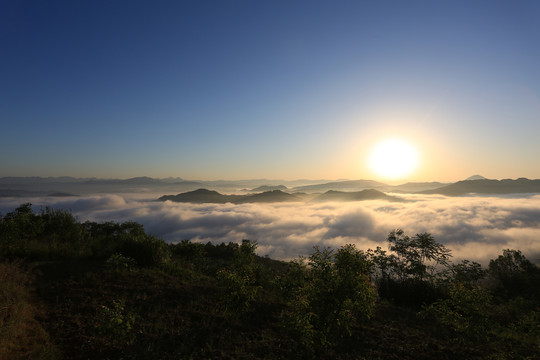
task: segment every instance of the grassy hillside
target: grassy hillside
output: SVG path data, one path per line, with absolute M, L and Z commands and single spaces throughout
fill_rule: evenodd
M 79 223 L 69 212 L 47 209 L 36 213 L 26 204 L 0 218 L 0 359 L 302 359 L 320 358 L 325 359 L 537 359 L 540 355 L 540 293 L 540 270 L 518 251 L 506 250 L 485 269 L 473 262 L 450 263 L 451 252 L 426 233 L 409 237 L 398 230 L 388 234 L 388 249 L 360 250 L 351 245 L 335 249 L 315 248 L 309 257 L 289 262 L 278 261 L 256 255 L 257 242 L 245 240 L 238 244 L 200 244 L 186 240 L 176 244 L 168 244 L 148 234 L 137 223 Z

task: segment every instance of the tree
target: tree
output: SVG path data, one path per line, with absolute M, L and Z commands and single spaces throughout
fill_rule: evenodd
M 499 291 L 510 297 L 515 296 L 523 296 L 534 300 L 540 304 L 540 268 L 531 262 L 518 250 L 504 249 L 503 254 L 494 260 L 490 260 L 489 267 L 489 274 L 499 282 Z
M 420 233 L 411 238 L 405 235 L 402 229 L 391 231 L 387 239 L 390 244 L 389 249 L 397 254 L 394 265 L 395 271 L 400 279 L 411 278 L 422 281 L 429 275 L 432 275 L 438 266 L 448 266 L 448 259 L 452 256 L 451 251 L 443 245 L 436 242 L 433 236 L 429 233 Z

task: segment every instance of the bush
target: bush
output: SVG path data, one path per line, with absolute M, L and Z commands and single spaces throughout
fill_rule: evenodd
M 153 236 L 145 235 L 128 236 L 119 247 L 118 252 L 126 257 L 132 258 L 139 266 L 148 267 L 153 267 L 161 265 L 167 262 L 170 258 L 170 251 L 167 245 L 164 241 Z
M 124 256 L 120 254 L 114 254 L 108 259 L 107 259 L 106 263 L 112 270 L 116 271 L 129 270 L 133 268 L 135 264 L 135 261 L 131 258 Z
M 438 301 L 425 308 L 421 314 L 422 317 L 433 316 L 437 321 L 453 330 L 460 342 L 482 340 L 486 339 L 490 330 L 494 325 L 490 318 L 490 310 L 492 297 L 486 290 L 479 288 L 468 288 L 460 283 L 454 283 L 450 291 L 450 298 Z
M 243 240 L 241 245 L 236 248 L 233 257 L 233 261 L 229 268 L 220 269 L 217 273 L 217 277 L 223 287 L 225 287 L 226 293 L 224 299 L 228 315 L 240 315 L 249 310 L 250 306 L 255 299 L 259 289 L 260 285 L 257 280 L 258 267 L 255 261 L 255 250 L 257 246 L 257 242 L 247 240 Z
M 106 337 L 111 343 L 132 344 L 135 338 L 133 328 L 135 321 L 135 314 L 125 311 L 125 302 L 122 300 L 115 300 L 111 307 L 103 305 L 100 308 L 96 317 L 95 330 L 101 335 Z
M 281 318 L 283 323 L 291 334 L 302 345 L 328 347 L 351 335 L 351 331 L 354 325 L 370 318 L 376 301 L 376 292 L 367 275 L 370 264 L 365 254 L 357 249 L 352 245 L 346 245 L 335 252 L 327 248 L 321 250 L 315 246 L 315 251 L 308 259 L 305 282 L 294 291 L 288 305 L 288 309 L 283 312 Z

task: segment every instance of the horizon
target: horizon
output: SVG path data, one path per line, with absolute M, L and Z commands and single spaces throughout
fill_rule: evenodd
M 80 177 L 67 175 L 51 176 L 41 176 L 37 175 L 25 176 L 0 176 L 0 179 L 6 178 L 39 179 L 60 179 L 65 178 L 77 180 L 128 180 L 148 178 L 154 180 L 159 180 L 178 179 L 182 181 L 191 182 L 262 182 L 267 181 L 269 185 L 280 185 L 279 182 L 283 182 L 287 183 L 304 181 L 309 183 L 330 182 L 363 181 L 374 181 L 389 185 L 397 185 L 409 183 L 439 183 L 448 184 L 466 180 L 470 180 L 469 178 L 480 176 L 485 180 L 515 180 L 519 179 L 538 180 L 534 178 L 529 178 L 522 176 L 514 177 L 492 178 L 486 177 L 480 174 L 473 174 L 465 178 L 453 180 L 423 180 L 411 181 L 406 179 L 400 180 L 377 180 L 373 178 L 346 178 L 330 179 L 318 178 L 320 179 L 298 178 L 283 179 L 275 178 L 221 178 L 207 179 L 189 178 L 182 176 L 175 176 L 155 177 L 146 175 L 142 175 L 126 177 L 98 177 L 94 176 L 84 177 Z

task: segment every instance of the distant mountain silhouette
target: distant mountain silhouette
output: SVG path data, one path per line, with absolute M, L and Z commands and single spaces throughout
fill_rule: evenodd
M 83 178 L 63 177 L 2 177 L 0 180 L 0 184 L 21 185 L 28 185 L 32 186 L 36 184 L 66 183 L 78 183 L 90 180 L 90 178 L 86 178 L 82 179 Z
M 266 202 L 264 203 L 273 202 L 286 202 L 301 201 L 298 197 L 294 195 L 286 193 L 280 190 L 275 190 L 271 191 L 266 191 L 261 193 L 250 195 L 246 195 L 239 199 L 234 202 L 239 203 L 253 203 Z
M 222 203 L 233 202 L 242 197 L 241 195 L 225 195 L 221 194 L 216 191 L 205 189 L 198 189 L 198 190 L 181 193 L 177 195 L 166 195 L 159 198 L 160 201 L 170 200 L 174 202 L 206 203 Z
M 406 193 L 413 193 L 426 190 L 430 190 L 440 188 L 448 184 L 437 182 L 410 182 L 392 187 L 387 190 L 392 191 Z
M 28 190 L 12 189 L 0 189 L 0 197 L 23 197 L 38 196 L 45 195 L 41 192 Z
M 472 176 L 471 176 L 464 180 L 488 180 L 488 179 L 480 175 L 474 175 Z
M 524 178 L 519 178 L 515 180 L 510 179 L 498 180 L 490 180 L 486 179 L 474 180 L 464 180 L 436 189 L 421 191 L 422 194 L 440 194 L 450 196 L 457 196 L 471 193 L 484 194 L 501 194 L 524 193 L 540 193 L 540 180 L 531 180 Z
M 314 201 L 351 201 L 374 200 L 401 201 L 405 200 L 398 197 L 387 195 L 380 191 L 373 189 L 368 189 L 356 192 L 346 192 L 330 190 L 323 194 L 315 198 Z
M 289 189 L 286 186 L 282 185 L 263 185 L 250 190 L 253 192 L 262 192 L 278 190 L 285 191 Z
M 389 187 L 389 185 L 379 182 L 372 180 L 343 180 L 345 181 L 331 182 L 321 184 L 309 185 L 296 187 L 292 190 L 302 192 L 320 192 L 332 190 L 343 191 L 349 190 L 378 189 L 385 189 Z
M 158 200 L 163 201 L 168 200 L 176 202 L 205 203 L 259 203 L 282 202 L 299 201 L 299 198 L 293 195 L 277 190 L 264 192 L 256 194 L 244 195 L 224 195 L 212 190 L 204 189 L 199 189 L 197 190 L 183 193 L 176 195 L 166 195 L 159 198 Z

